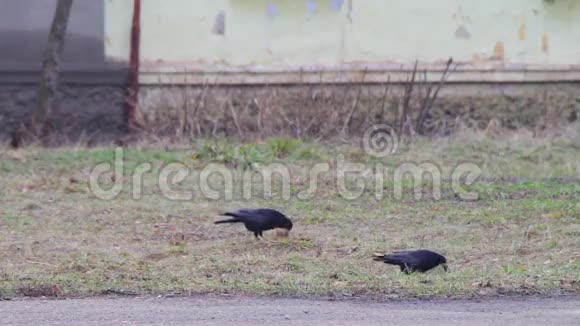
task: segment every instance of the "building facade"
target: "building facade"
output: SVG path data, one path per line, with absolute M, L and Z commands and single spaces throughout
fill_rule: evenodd
M 286 83 L 324 80 L 329 82 L 360 81 L 362 70 L 366 82 L 405 80 L 415 61 L 435 80 L 451 56 L 458 67 L 450 80 L 461 82 L 510 82 L 573 81 L 580 78 L 580 2 L 573 0 L 514 0 L 510 1 L 444 0 L 435 1 L 413 0 L 141 0 L 141 82 L 147 84 L 165 83 L 178 84 L 193 84 L 214 81 L 225 83 Z M 125 62 L 129 61 L 131 21 L 134 1 L 120 0 L 105 0 L 105 55 L 108 61 Z

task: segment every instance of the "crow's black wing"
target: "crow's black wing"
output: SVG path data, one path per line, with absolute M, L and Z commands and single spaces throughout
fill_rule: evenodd
M 399 265 L 404 265 L 408 266 L 413 267 L 417 266 L 421 264 L 421 259 L 415 255 L 411 252 L 405 251 L 400 251 L 402 252 L 397 252 L 390 254 L 384 256 L 384 261 L 388 263 Z
M 273 209 L 266 209 L 262 208 L 260 209 L 242 209 L 238 211 L 238 213 L 246 215 L 265 216 L 263 217 L 280 219 L 282 218 L 286 218 L 286 216 L 278 211 Z

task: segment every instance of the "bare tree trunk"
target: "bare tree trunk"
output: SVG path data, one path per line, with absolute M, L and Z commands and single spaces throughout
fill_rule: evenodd
M 47 45 L 44 53 L 42 75 L 37 97 L 37 103 L 33 113 L 31 123 L 32 131 L 36 137 L 46 137 L 51 128 L 55 99 L 57 93 L 59 78 L 59 67 L 64 46 L 64 40 L 73 0 L 58 0 L 50 31 Z

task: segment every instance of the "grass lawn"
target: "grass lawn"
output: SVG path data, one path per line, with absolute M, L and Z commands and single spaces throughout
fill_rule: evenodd
M 97 198 L 89 185 L 89 175 L 95 165 L 114 160 L 115 148 L 80 148 L 0 150 L 0 297 L 38 296 L 42 295 L 83 296 L 110 294 L 178 294 L 218 293 L 299 296 L 366 296 L 382 298 L 494 296 L 500 294 L 551 294 L 580 292 L 580 140 L 579 134 L 539 139 L 520 133 L 492 139 L 480 134 L 465 133 L 459 136 L 401 144 L 396 154 L 381 158 L 369 156 L 356 144 L 340 143 L 324 144 L 275 139 L 256 144 L 236 144 L 224 141 L 201 141 L 187 148 L 152 146 L 124 150 L 125 180 L 121 194 L 109 201 Z M 347 199 L 337 189 L 335 172 L 337 155 L 350 162 L 357 162 L 369 167 L 383 166 L 393 171 L 405 163 L 430 163 L 441 171 L 440 198 L 434 198 L 432 179 L 421 180 L 420 198 L 415 197 L 412 179 L 395 180 L 390 173 L 378 182 L 371 172 L 347 178 L 344 185 L 353 190 L 361 180 L 368 186 L 356 199 Z M 171 200 L 159 184 L 160 171 L 168 164 L 177 162 L 191 171 L 199 171 L 213 162 L 234 170 L 232 198 L 208 199 L 202 195 L 194 172 L 170 189 L 196 194 L 187 200 Z M 240 225 L 213 225 L 220 212 L 246 207 L 274 207 L 284 212 L 296 222 L 289 238 L 277 238 L 273 232 L 265 233 L 266 240 L 258 241 Z M 451 274 L 438 269 L 422 275 L 404 275 L 395 267 L 372 261 L 372 253 L 421 247 L 435 250 L 447 256 Z M 244 169 L 256 172 L 274 162 L 284 163 L 290 172 L 290 200 L 282 198 L 282 183 L 275 178 L 272 199 L 263 196 L 260 179 L 253 179 L 254 193 L 246 200 L 240 186 Z M 461 190 L 478 194 L 475 200 L 462 200 L 450 184 L 451 174 L 459 163 L 471 162 L 481 169 L 479 180 Z M 319 174 L 316 188 L 307 199 L 297 195 L 308 187 L 313 164 L 327 162 L 332 172 Z M 132 172 L 140 163 L 151 162 L 152 172 L 143 175 L 140 198 L 134 199 Z M 214 176 L 207 182 L 212 189 L 223 190 L 226 183 Z M 111 184 L 120 178 L 105 173 L 100 182 Z M 396 186 L 401 186 L 402 196 L 393 195 Z M 384 191 L 383 198 L 375 197 L 378 190 Z

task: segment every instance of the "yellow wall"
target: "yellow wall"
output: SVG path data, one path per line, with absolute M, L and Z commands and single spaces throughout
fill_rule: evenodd
M 334 67 L 361 65 L 392 68 L 394 64 L 419 62 L 435 65 L 445 61 L 451 56 L 458 62 L 471 66 L 487 68 L 499 62 L 521 69 L 522 65 L 580 65 L 580 1 L 574 0 L 340 0 L 142 0 L 142 44 L 141 53 L 144 69 L 180 68 L 223 71 L 239 68 L 262 71 L 287 70 L 314 67 Z M 128 61 L 131 17 L 133 0 L 106 0 L 106 56 L 112 60 Z M 225 20 L 224 34 L 220 35 L 215 27 L 221 12 Z

